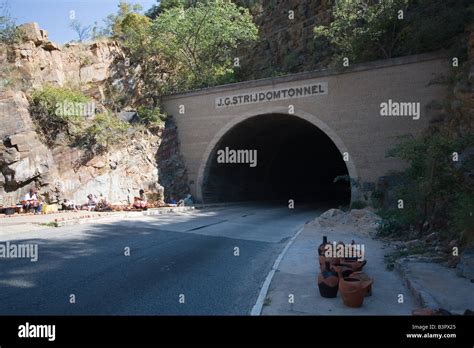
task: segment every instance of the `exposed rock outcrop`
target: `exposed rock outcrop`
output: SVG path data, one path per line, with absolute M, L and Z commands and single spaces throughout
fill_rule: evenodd
M 39 29 L 37 23 L 30 23 L 19 26 L 25 34 L 23 42 L 7 47 L 8 63 L 14 65 L 20 74 L 22 80 L 17 82 L 16 87 L 25 90 L 41 87 L 47 83 L 60 86 L 72 86 L 79 87 L 92 96 L 105 97 L 100 93 L 101 85 L 105 83 L 109 76 L 117 57 L 123 57 L 123 52 L 115 42 L 106 40 L 88 44 L 70 43 L 61 48 L 47 38 L 47 32 Z
M 45 145 L 40 142 L 34 129 L 28 111 L 28 102 L 25 96 L 22 92 L 9 92 L 0 95 L 0 122 L 2 125 L 0 132 L 0 173 L 0 204 L 8 205 L 12 205 L 16 203 L 21 193 L 20 188 L 34 181 L 42 181 L 42 183 L 48 180 L 48 172 L 53 163 L 53 159 L 51 154 Z
M 313 70 L 324 66 L 324 62 L 313 59 L 316 49 L 314 41 L 314 26 L 328 24 L 331 18 L 331 10 L 334 0 L 314 0 L 310 1 L 288 0 L 262 0 L 252 7 L 255 22 L 259 28 L 260 40 L 250 47 L 246 47 L 238 52 L 241 63 L 240 74 L 246 79 L 252 79 L 266 77 L 278 72 L 273 69 L 277 68 L 287 72 L 297 72 Z M 236 3 L 242 5 L 249 5 L 247 0 L 237 0 Z
M 180 152 L 179 153 L 178 130 L 173 118 L 169 118 L 162 135 L 162 141 L 156 156 L 160 177 L 160 183 L 166 188 L 166 200 L 172 195 L 175 197 L 181 198 L 190 192 L 188 184 L 187 172 Z
M 25 41 L 29 42 L 33 42 L 36 46 L 38 46 L 49 41 L 48 38 L 48 34 L 46 30 L 41 30 L 38 25 L 38 24 L 34 22 L 32 23 L 26 23 L 18 27 L 22 34 Z
M 28 23 L 19 27 L 23 32 L 23 42 L 0 47 L 0 58 L 2 77 L 0 88 L 0 189 L 0 206 L 10 206 L 16 204 L 32 185 L 38 186 L 40 195 L 50 203 L 67 198 L 82 204 L 89 193 L 104 197 L 111 202 L 131 203 L 141 188 L 145 190 L 149 200 L 160 201 L 164 199 L 164 189 L 159 183 L 157 156 L 163 129 L 153 132 L 145 131 L 129 135 L 126 144 L 112 148 L 105 154 L 93 156 L 85 149 L 63 145 L 56 145 L 50 148 L 43 144 L 29 113 L 28 92 L 47 85 L 78 88 L 94 99 L 99 110 L 110 103 L 110 96 L 106 94 L 112 85 L 123 79 L 123 52 L 114 41 L 102 41 L 89 44 L 68 43 L 62 48 L 49 40 L 47 32 L 40 29 L 36 23 Z M 166 131 L 167 137 L 159 159 L 168 170 L 165 175 L 167 184 L 179 197 L 188 191 L 169 174 L 178 164 L 179 150 L 175 131 Z M 184 165 L 176 171 L 186 183 Z
M 148 133 L 142 134 L 142 138 L 133 138 L 126 146 L 113 149 L 107 154 L 87 159 L 86 150 L 64 146 L 57 146 L 51 149 L 46 147 L 38 138 L 28 112 L 28 102 L 23 92 L 9 92 L 0 95 L 0 122 L 5 125 L 0 134 L 2 141 L 0 148 L 0 204 L 8 206 L 16 204 L 33 184 L 41 188 L 39 193 L 51 202 L 66 198 L 81 202 L 85 201 L 88 193 L 105 196 L 109 201 L 126 203 L 133 202 L 133 197 L 138 195 L 138 191 L 143 188 L 153 199 L 163 200 L 163 189 L 158 183 L 158 172 L 155 156 L 161 140 L 159 135 Z

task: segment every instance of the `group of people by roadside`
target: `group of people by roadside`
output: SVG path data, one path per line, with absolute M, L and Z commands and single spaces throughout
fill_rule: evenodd
M 77 211 L 77 210 L 100 211 L 106 211 L 111 210 L 110 205 L 104 197 L 100 194 L 99 199 L 96 195 L 92 194 L 87 195 L 87 202 L 81 205 L 77 205 L 74 201 L 66 199 L 65 198 L 61 204 L 63 210 L 72 210 Z
M 76 205 L 74 201 L 69 200 L 65 199 L 62 203 L 62 210 L 77 210 L 100 211 L 112 211 L 111 205 L 104 196 L 100 195 L 98 196 L 91 193 L 87 195 L 87 202 L 81 205 Z M 139 195 L 135 197 L 131 208 L 145 210 L 151 207 L 146 198 L 145 191 L 142 189 L 139 190 Z
M 82 204 L 76 204 L 74 200 L 64 199 L 60 204 L 62 210 L 79 211 L 77 210 L 98 211 L 109 211 L 113 210 L 110 203 L 106 199 L 105 197 L 101 195 L 97 196 L 91 193 L 87 195 L 87 198 L 86 202 Z M 44 203 L 38 195 L 36 187 L 31 187 L 29 191 L 25 195 L 21 201 L 23 212 L 29 213 L 32 212 L 39 215 L 43 209 Z M 133 197 L 133 203 L 130 203 L 129 209 L 147 210 L 149 208 L 154 206 L 148 202 L 144 189 L 140 189 L 137 196 Z M 170 206 L 189 206 L 193 204 L 193 198 L 189 193 L 185 198 L 177 200 L 172 194 L 166 204 Z
M 21 202 L 23 212 L 27 213 L 31 213 L 38 214 L 42 213 L 44 203 L 40 196 L 38 195 L 36 187 L 31 187 L 29 191 L 25 194 Z M 105 199 L 99 200 L 92 194 L 87 195 L 87 202 L 81 205 L 77 205 L 73 200 L 65 199 L 61 202 L 61 206 L 63 210 L 94 210 L 99 205 L 103 206 L 101 207 L 107 206 Z

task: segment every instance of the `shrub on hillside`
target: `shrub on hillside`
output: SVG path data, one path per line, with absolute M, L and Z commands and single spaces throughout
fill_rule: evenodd
M 101 153 L 109 150 L 110 146 L 114 144 L 117 144 L 126 139 L 127 134 L 130 127 L 129 124 L 121 120 L 115 115 L 109 112 L 105 112 L 95 116 L 91 124 L 84 130 L 83 142 L 89 150 L 90 150 L 94 153 Z
M 165 120 L 166 120 L 166 114 L 162 113 L 159 107 L 152 108 L 140 107 L 139 107 L 137 111 L 137 114 L 139 122 L 147 126 L 153 127 L 157 127 L 163 125 Z
M 414 230 L 420 236 L 429 231 L 449 231 L 454 235 L 472 232 L 472 216 L 474 196 L 471 186 L 465 174 L 469 170 L 463 165 L 459 165 L 458 161 L 453 160 L 454 153 L 460 153 L 465 149 L 474 145 L 472 136 L 459 137 L 454 139 L 440 133 L 424 135 L 419 138 L 405 137 L 401 143 L 389 152 L 389 156 L 401 158 L 410 164 L 406 170 L 398 174 L 399 179 L 397 185 L 394 189 L 399 206 L 385 211 L 380 212 L 384 220 L 378 232 L 383 235 L 399 235 L 410 229 Z
M 465 27 L 472 15 L 469 0 L 386 0 L 382 1 L 362 0 L 340 0 L 335 3 L 332 14 L 334 18 L 328 26 L 319 26 L 315 28 L 315 37 L 320 57 L 331 56 L 334 65 L 341 66 L 343 58 L 348 58 L 351 64 L 374 60 L 427 52 L 443 49 L 457 49 L 465 38 Z M 466 59 L 464 49 L 463 55 Z
M 41 136 L 49 146 L 60 145 L 76 146 L 87 149 L 94 153 L 106 152 L 111 145 L 118 144 L 124 140 L 130 128 L 130 124 L 121 120 L 114 114 L 108 111 L 94 116 L 95 102 L 79 91 L 69 88 L 47 86 L 32 93 L 30 107 L 30 112 Z M 153 114 L 147 116 L 151 121 Z
M 73 89 L 49 86 L 33 91 L 31 95 L 30 112 L 32 117 L 36 124 L 38 129 L 48 145 L 53 145 L 60 134 L 64 134 L 68 142 L 73 140 L 83 129 L 85 118 L 82 109 L 74 107 L 76 105 L 85 105 L 92 101 L 81 92 Z

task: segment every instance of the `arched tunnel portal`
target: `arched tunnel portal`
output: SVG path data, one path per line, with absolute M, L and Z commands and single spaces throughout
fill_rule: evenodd
M 302 118 L 292 115 L 274 113 L 250 117 L 238 123 L 231 128 L 219 139 L 208 157 L 202 180 L 202 196 L 204 202 L 259 201 L 293 200 L 315 203 L 328 203 L 340 205 L 349 204 L 351 199 L 351 186 L 348 180 L 349 172 L 340 150 L 328 135 L 312 123 Z M 343 180 L 336 180 L 339 176 Z

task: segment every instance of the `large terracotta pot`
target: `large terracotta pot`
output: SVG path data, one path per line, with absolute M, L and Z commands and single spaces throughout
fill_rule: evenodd
M 371 285 L 373 281 L 371 280 L 364 281 L 357 278 L 348 277 L 339 279 L 339 287 L 341 296 L 343 300 L 344 304 L 350 307 L 361 307 L 363 303 L 365 294 L 367 293 L 367 288 Z
M 373 281 L 366 273 L 362 272 L 355 272 L 350 275 L 351 278 L 356 278 L 362 281 L 371 281 L 371 283 L 366 289 L 365 297 L 366 296 L 371 296 L 372 294 L 372 287 Z
M 330 269 L 330 263 L 326 261 L 325 266 L 325 270 L 320 273 L 318 277 L 318 285 L 319 291 L 321 296 L 327 298 L 333 298 L 337 296 L 339 280 L 338 274 Z

